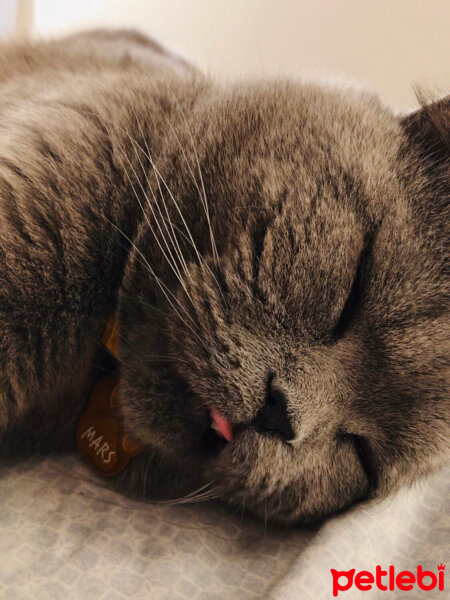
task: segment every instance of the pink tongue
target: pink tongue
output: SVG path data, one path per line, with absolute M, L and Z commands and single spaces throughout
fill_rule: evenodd
M 218 410 L 213 407 L 210 411 L 211 418 L 219 431 L 224 438 L 229 442 L 231 442 L 233 437 L 232 428 L 230 423 Z

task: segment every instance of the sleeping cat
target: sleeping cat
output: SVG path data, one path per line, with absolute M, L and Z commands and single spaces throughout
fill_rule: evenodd
M 187 497 L 201 499 L 216 496 L 265 518 L 287 523 L 314 521 L 364 499 L 381 497 L 442 465 L 449 450 L 449 202 L 450 96 L 400 118 L 368 93 L 282 80 L 221 86 L 138 33 L 98 31 L 34 45 L 5 45 L 0 51 L 0 452 L 6 458 L 32 452 L 60 451 L 73 447 L 76 424 L 88 398 L 103 331 L 111 314 L 116 316 L 120 333 L 120 381 L 117 396 L 125 430 L 145 448 L 115 479 L 129 493 L 155 498 Z

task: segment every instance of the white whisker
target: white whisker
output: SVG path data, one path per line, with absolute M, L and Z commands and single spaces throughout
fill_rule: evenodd
M 196 188 L 205 211 L 207 218 L 210 231 L 210 236 L 214 239 L 211 226 L 209 219 L 209 215 L 208 204 L 203 202 L 202 194 L 189 160 L 179 138 L 177 133 L 164 110 L 160 108 L 174 136 L 183 155 L 193 182 Z M 216 277 L 203 257 L 201 256 L 203 262 L 214 279 L 218 287 L 219 291 L 226 306 L 227 306 L 221 287 Z M 192 135 L 188 126 L 188 128 L 193 145 Z M 215 260 L 217 267 L 217 249 Z M 200 171 L 200 167 L 197 156 L 197 163 Z M 186 121 L 183 113 L 182 114 L 185 123 Z M 215 241 L 214 242 L 214 247 L 216 250 Z M 206 199 L 206 192 L 205 194 L 205 201 Z M 195 145 L 194 147 L 194 153 L 195 151 Z M 146 146 L 148 150 L 147 143 Z M 204 191 L 204 184 L 203 189 Z
M 159 241 L 150 223 L 131 179 L 122 158 L 121 159 L 122 164 L 127 178 L 132 188 L 140 207 L 147 222 L 159 245 Z M 132 164 L 123 148 L 118 141 L 118 146 L 121 153 L 126 159 L 130 165 L 143 192 L 149 204 L 150 208 L 152 208 L 148 198 L 143 188 L 140 180 Z M 166 288 L 171 294 L 180 307 L 193 324 L 197 330 L 197 325 L 191 316 L 186 310 L 176 297 L 175 295 L 171 293 L 165 285 Z M 187 292 L 184 282 L 180 276 L 179 280 L 192 304 L 193 304 L 191 296 Z M 121 128 L 124 133 L 132 140 L 131 136 L 127 132 Z M 111 138 L 111 135 L 108 128 L 107 129 L 108 133 Z M 159 225 L 157 220 L 155 216 L 156 223 Z M 168 261 L 172 268 L 174 270 L 169 260 Z M 184 319 L 181 320 L 187 325 Z M 164 252 L 161 247 L 161 249 L 164 255 Z M 123 233 L 120 229 L 118 230 Z M 148 266 L 148 261 L 146 261 Z M 176 277 L 178 275 L 175 273 Z M 152 192 L 153 195 L 153 189 Z
M 171 252 L 164 235 L 162 231 L 155 213 L 141 182 L 131 162 L 119 143 L 119 148 L 133 171 L 134 174 L 151 210 L 164 242 L 172 259 L 173 264 L 169 259 L 160 242 L 158 237 L 149 220 L 140 200 L 133 183 L 124 165 L 124 170 L 145 218 L 148 225 L 163 255 L 183 288 L 191 303 L 193 303 L 192 297 L 190 295 L 176 263 Z
M 216 284 L 225 306 L 227 306 L 227 303 L 223 294 L 222 289 L 215 275 L 204 258 L 200 253 L 193 239 L 192 235 L 180 208 L 166 182 L 157 168 L 153 160 L 141 126 L 135 111 L 134 111 L 137 122 L 147 150 L 147 153 L 127 131 L 123 131 L 129 138 L 133 145 L 136 144 L 149 161 L 154 171 L 160 194 L 167 217 L 168 221 L 173 233 L 173 237 L 179 249 L 179 258 L 184 264 L 186 270 L 192 282 L 192 279 L 190 275 L 185 261 L 180 248 L 178 242 L 174 229 L 176 229 L 193 248 L 195 252 L 200 265 L 201 266 L 206 268 L 213 278 Z M 185 228 L 189 237 L 187 237 L 180 232 L 179 228 L 174 225 L 171 220 L 160 184 L 160 178 L 163 182 L 165 187 L 169 193 L 173 203 L 175 206 Z M 151 186 L 149 185 L 149 189 L 155 201 L 155 203 L 162 218 L 164 219 L 159 208 L 159 204 L 156 199 L 155 195 Z M 186 157 L 192 175 L 194 174 Z M 200 193 L 197 182 L 196 184 L 197 189 Z M 209 213 L 207 210 L 208 220 L 209 218 Z M 192 138 L 192 135 L 189 129 L 190 134 Z M 149 202 L 148 197 L 146 202 Z M 166 229 L 167 231 L 167 226 L 165 224 Z M 185 118 L 182 112 L 184 120 Z M 147 178 L 147 184 L 148 182 L 148 176 Z M 142 167 L 141 160 L 140 162 Z
M 190 277 L 191 277 L 185 260 L 178 242 L 167 207 L 164 196 L 160 187 L 159 180 L 157 177 L 157 182 L 165 212 L 166 212 L 168 222 L 172 233 L 169 232 L 155 195 L 152 188 L 149 184 L 148 177 L 140 160 L 139 154 L 137 156 L 146 177 L 147 183 L 153 197 L 159 213 L 164 222 L 164 225 L 175 250 L 186 273 Z M 143 154 L 150 160 L 151 153 L 147 143 L 147 141 L 135 110 L 133 109 L 138 126 L 146 148 L 147 152 L 130 136 L 129 137 L 133 144 L 136 144 Z
M 188 494 L 179 498 L 172 499 L 159 502 L 162 504 L 171 505 L 185 504 L 190 503 L 202 502 L 210 500 L 217 498 L 221 495 L 218 490 L 219 489 L 214 488 L 208 489 L 214 482 L 210 482 Z
M 173 310 L 184 324 L 193 334 L 199 341 L 203 347 L 205 347 L 203 341 L 197 332 L 193 330 L 180 314 L 168 296 L 169 293 L 184 311 L 184 308 L 176 297 L 159 278 L 154 271 L 143 254 L 131 239 L 118 227 L 105 216 L 102 216 L 128 241 L 139 255 L 143 261 L 143 264 L 154 278 Z
M 155 172 L 155 176 L 158 178 L 159 177 L 167 190 L 181 218 L 185 228 L 188 235 L 189 240 L 197 256 L 198 260 L 201 266 L 203 262 L 215 281 L 218 287 L 220 293 L 225 304 L 227 305 L 221 289 L 217 279 L 202 255 L 200 253 L 194 241 L 191 233 L 189 228 L 179 207 L 172 193 L 165 180 L 157 168 L 150 156 L 147 156 Z M 162 190 L 160 189 L 160 190 L 162 194 Z
M 182 117 L 190 138 L 194 154 L 196 161 L 203 193 L 205 214 L 207 219 L 210 234 L 210 238 L 213 255 L 216 264 L 217 266 L 218 260 L 218 256 L 217 249 L 214 237 L 210 218 L 208 202 L 202 173 L 198 156 L 191 129 L 180 104 L 177 98 L 174 97 L 177 107 Z

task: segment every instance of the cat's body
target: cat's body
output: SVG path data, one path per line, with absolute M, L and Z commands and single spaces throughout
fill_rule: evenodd
M 2 187 L 1 237 L 2 241 L 1 319 L 2 361 L 2 425 L 13 426 L 18 423 L 19 432 L 6 442 L 4 452 L 27 445 L 27 435 L 22 434 L 22 419 L 31 408 L 40 411 L 55 404 L 53 417 L 44 416 L 31 445 L 48 446 L 47 429 L 55 417 L 61 429 L 83 405 L 90 386 L 94 359 L 106 321 L 115 307 L 128 249 L 124 236 L 112 227 L 111 222 L 131 238 L 135 235 L 142 213 L 126 174 L 134 172 L 122 156 L 122 147 L 127 149 L 136 172 L 140 167 L 127 133 L 136 137 L 136 112 L 140 110 L 139 103 L 151 98 L 159 73 L 149 63 L 141 68 L 129 59 L 129 51 L 120 59 L 107 60 L 110 43 L 134 45 L 133 36 L 126 33 L 111 37 L 104 48 L 102 32 L 36 47 L 5 48 L 1 67 Z M 184 88 L 176 77 L 164 76 L 167 96 Z M 160 128 L 165 127 L 159 103 L 157 99 L 149 119 L 159 118 Z M 56 432 L 55 442 L 73 445 L 74 439 Z M 149 60 L 159 52 L 151 45 L 147 49 Z M 117 135 L 117 147 L 111 148 L 109 135 Z M 60 411 L 66 403 L 69 408 L 65 416 Z M 83 48 L 82 39 L 90 44 Z
M 101 32 L 34 47 L 4 48 L 0 70 L 0 455 L 72 446 L 75 425 L 88 395 L 99 340 L 110 313 L 117 312 L 122 339 L 120 405 L 127 429 L 148 447 L 121 475 L 118 482 L 131 492 L 170 495 L 212 481 L 219 494 L 264 516 L 285 521 L 317 518 L 367 496 L 381 495 L 442 463 L 449 445 L 449 384 L 448 99 L 401 121 L 375 99 L 358 93 L 278 81 L 221 88 L 138 34 Z M 214 407 L 233 428 L 233 440 L 224 447 L 209 439 L 210 412 Z

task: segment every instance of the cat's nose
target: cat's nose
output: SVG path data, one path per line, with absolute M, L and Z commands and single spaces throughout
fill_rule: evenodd
M 274 382 L 275 376 L 271 374 L 268 378 L 266 389 L 265 403 L 260 409 L 251 423 L 250 426 L 259 431 L 265 433 L 275 435 L 286 441 L 292 440 L 295 436 L 289 417 L 287 410 L 287 400 L 283 391 L 277 387 Z

